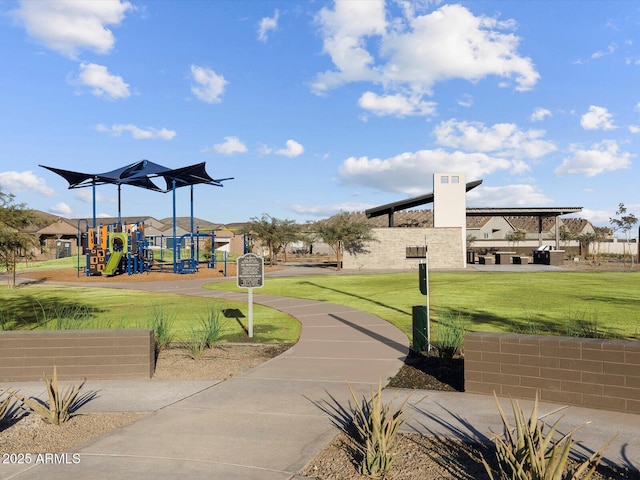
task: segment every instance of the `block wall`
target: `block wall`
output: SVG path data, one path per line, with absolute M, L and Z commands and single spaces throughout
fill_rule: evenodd
M 475 332 L 466 335 L 464 346 L 465 368 L 465 392 L 491 394 L 527 399 L 534 399 L 537 392 L 539 400 L 592 408 L 640 414 L 640 341 L 631 341 Z
M 155 350 L 153 330 L 74 330 L 52 331 L 14 331 L 0 332 L 0 382 L 42 380 L 44 372 L 50 377 L 55 363 L 59 380 L 151 378 L 155 367 Z
M 429 267 L 439 269 L 456 269 L 465 267 L 464 247 L 461 235 L 461 229 L 456 227 L 446 228 L 381 228 L 373 229 L 372 232 L 377 241 L 367 243 L 368 253 L 352 255 L 345 252 L 343 259 L 343 269 L 393 269 L 404 270 L 415 268 L 425 260 L 418 258 L 406 258 L 406 251 L 407 247 L 424 245 L 426 240 L 429 256 Z

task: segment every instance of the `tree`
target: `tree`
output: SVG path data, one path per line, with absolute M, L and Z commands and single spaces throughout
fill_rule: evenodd
M 344 212 L 327 219 L 316 223 L 315 229 L 319 237 L 332 248 L 336 255 L 337 267 L 337 271 L 341 270 L 343 250 L 353 255 L 360 253 L 366 253 L 366 242 L 374 241 L 375 237 L 372 232 L 372 228 L 366 221 L 358 219 L 356 216 Z
M 245 227 L 245 233 L 249 235 L 252 239 L 257 240 L 268 248 L 269 252 L 270 264 L 274 266 L 277 255 L 281 249 L 285 247 L 290 243 L 298 239 L 300 228 L 293 220 L 280 220 L 265 213 L 259 218 L 255 217 L 251 218 L 249 223 Z M 285 262 L 286 260 L 286 251 L 285 253 Z
M 25 229 L 36 221 L 36 217 L 33 212 L 27 209 L 25 204 L 18 204 L 14 203 L 15 197 L 12 193 L 7 194 L 0 191 L 0 263 L 6 270 L 9 275 L 9 287 L 15 286 L 16 282 L 16 269 L 18 258 L 29 255 L 30 247 L 36 244 L 36 240 L 34 236 L 25 232 Z
M 620 203 L 616 212 L 616 217 L 610 217 L 610 223 L 615 231 L 621 230 L 625 235 L 627 245 L 630 241 L 630 231 L 638 221 L 637 217 L 632 213 L 627 213 L 627 209 L 623 203 Z M 626 246 L 623 244 L 623 259 L 626 265 Z M 633 255 L 631 255 L 631 264 L 633 267 Z
M 575 237 L 580 243 L 580 250 L 583 252 L 585 260 L 588 258 L 589 252 L 589 245 L 596 242 L 596 232 L 585 232 L 580 234 Z

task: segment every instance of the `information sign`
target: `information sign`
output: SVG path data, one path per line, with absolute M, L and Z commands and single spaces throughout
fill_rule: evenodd
M 261 256 L 249 253 L 242 256 L 237 259 L 237 286 L 240 288 L 258 288 L 263 287 L 264 281 L 264 262 Z

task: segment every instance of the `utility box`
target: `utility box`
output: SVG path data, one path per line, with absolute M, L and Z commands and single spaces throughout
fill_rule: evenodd
M 427 309 L 425 305 L 421 305 L 417 306 L 412 306 L 413 342 L 413 349 L 418 352 L 429 351 L 429 337 L 427 313 Z

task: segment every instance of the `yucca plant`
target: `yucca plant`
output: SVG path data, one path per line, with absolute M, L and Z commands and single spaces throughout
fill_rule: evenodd
M 388 471 L 394 460 L 398 432 L 405 420 L 405 406 L 409 398 L 408 396 L 395 410 L 391 403 L 382 403 L 382 386 L 379 382 L 377 393 L 372 390 L 371 399 L 363 398 L 361 402 L 357 399 L 353 389 L 348 385 L 354 402 L 352 409 L 355 446 L 356 450 L 361 456 L 359 467 L 359 472 L 372 478 L 380 478 Z
M 0 401 L 0 422 L 2 421 L 4 417 L 7 413 L 12 400 L 11 396 L 7 396 L 7 397 L 1 400 Z
M 72 408 L 78 397 L 80 391 L 84 385 L 85 381 L 78 385 L 69 386 L 63 393 L 60 392 L 58 384 L 57 369 L 55 365 L 54 366 L 52 378 L 50 379 L 44 373 L 44 380 L 49 399 L 48 403 L 35 398 L 28 398 L 12 391 L 7 391 L 8 395 L 17 399 L 30 409 L 41 417 L 45 422 L 50 424 L 59 425 L 70 419 L 72 415 Z
M 606 444 L 581 463 L 574 466 L 569 461 L 572 450 L 576 443 L 573 439 L 573 435 L 578 429 L 573 430 L 554 441 L 561 417 L 545 432 L 543 423 L 538 418 L 538 398 L 536 397 L 531 414 L 528 419 L 518 402 L 511 401 L 514 418 L 514 428 L 509 422 L 495 394 L 494 395 L 503 424 L 504 430 L 504 436 L 495 436 L 496 455 L 502 478 L 514 480 L 587 480 L 592 477 L 602 458 L 602 453 L 614 439 L 612 439 Z M 490 478 L 494 480 L 494 472 L 483 457 L 483 464 Z

